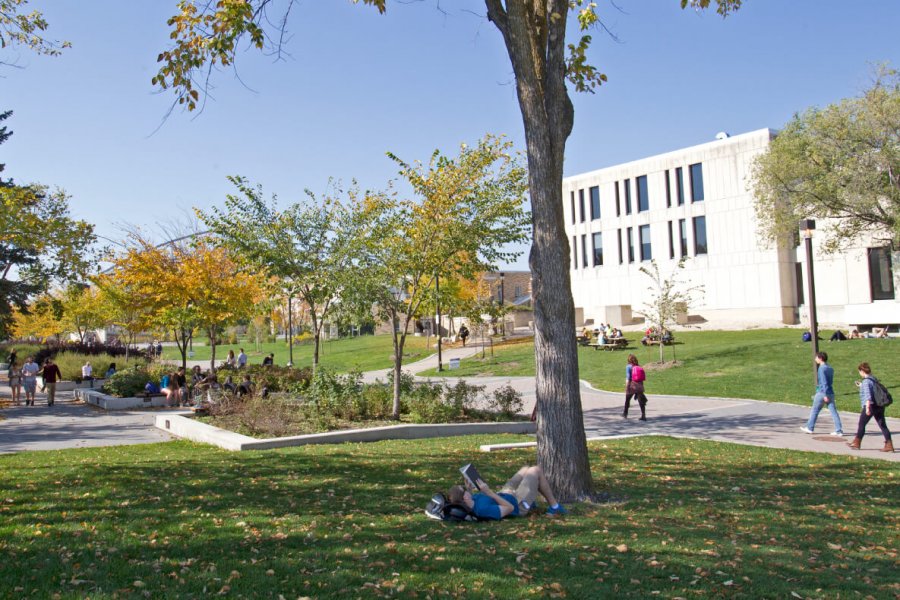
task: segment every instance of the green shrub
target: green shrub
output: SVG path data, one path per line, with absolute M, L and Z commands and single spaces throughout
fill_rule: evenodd
M 489 409 L 497 412 L 506 417 L 512 417 L 518 414 L 522 411 L 524 404 L 521 393 L 516 390 L 508 384 L 495 390 L 493 394 L 493 402 Z
M 406 395 L 405 399 L 411 421 L 417 423 L 438 423 L 453 422 L 462 415 L 456 411 L 455 406 L 445 401 L 445 387 L 441 384 L 428 382 L 418 385 Z
M 361 373 L 337 374 L 328 369 L 320 367 L 315 373 L 306 395 L 307 399 L 315 405 L 319 413 L 331 415 L 337 418 L 352 420 L 360 418 L 365 411 L 365 406 L 362 400 Z
M 61 371 L 61 379 L 66 380 L 81 381 L 82 368 L 85 363 L 90 361 L 93 368 L 93 376 L 98 379 L 103 377 L 110 363 L 116 363 L 121 366 L 124 362 L 123 357 L 106 354 L 88 355 L 75 352 L 59 352 L 53 359 Z M 145 365 L 146 361 L 139 355 L 128 362 L 134 365 Z
M 465 380 L 460 379 L 453 387 L 446 388 L 445 401 L 453 407 L 455 413 L 461 416 L 469 414 L 472 410 L 476 408 L 484 391 L 485 387 L 481 386 L 468 384 Z
M 360 395 L 363 407 L 363 418 L 376 419 L 386 419 L 392 417 L 393 407 L 393 393 L 392 388 L 380 383 L 374 383 L 365 385 Z

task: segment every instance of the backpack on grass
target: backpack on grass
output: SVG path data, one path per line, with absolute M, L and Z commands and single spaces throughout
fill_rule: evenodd
M 644 369 L 639 365 L 633 365 L 631 371 L 632 381 L 637 382 L 642 382 L 646 380 L 646 375 Z
M 893 400 L 892 396 L 885 386 L 879 380 L 874 380 L 873 401 L 876 406 L 882 407 L 886 407 L 892 404 Z
M 427 504 L 425 509 L 425 513 L 428 517 L 436 520 L 460 522 L 467 521 L 477 521 L 477 518 L 465 505 L 452 503 L 448 502 L 444 494 L 437 492 Z

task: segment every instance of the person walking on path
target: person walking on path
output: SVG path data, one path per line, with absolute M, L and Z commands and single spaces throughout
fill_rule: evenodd
M 891 433 L 885 420 L 885 406 L 880 406 L 875 403 L 875 387 L 878 381 L 871 373 L 871 369 L 869 363 L 863 362 L 858 367 L 859 374 L 862 379 L 859 388 L 861 408 L 856 435 L 853 440 L 848 444 L 852 449 L 859 450 L 865 433 L 866 426 L 873 417 L 881 430 L 885 443 L 882 452 L 894 452 Z
M 645 371 L 639 364 L 637 357 L 633 354 L 629 354 L 627 359 L 626 372 L 625 404 L 622 417 L 627 419 L 632 397 L 636 397 L 638 401 L 641 412 L 640 421 L 647 421 L 645 408 L 647 403 L 647 398 L 644 392 L 644 382 L 646 378 Z
M 464 325 L 462 325 L 459 330 L 459 336 L 463 343 L 463 347 L 466 347 L 466 342 L 469 336 L 469 332 L 468 328 Z
M 33 356 L 28 356 L 22 368 L 22 380 L 25 393 L 26 402 L 26 406 L 30 405 L 34 406 L 37 381 L 37 374 L 40 368 L 33 360 Z
M 48 407 L 52 407 L 55 402 L 56 383 L 61 377 L 61 373 L 57 365 L 55 365 L 51 359 L 47 358 L 41 371 L 47 396 L 47 403 Z
M 15 361 L 9 363 L 7 376 L 11 392 L 11 400 L 14 405 L 18 406 L 21 398 L 22 374 L 22 369 L 17 365 Z
M 828 357 L 826 352 L 818 352 L 815 357 L 815 361 L 818 366 L 817 375 L 817 384 L 816 393 L 812 396 L 813 404 L 807 424 L 799 429 L 805 433 L 813 434 L 817 418 L 823 406 L 827 405 L 832 417 L 835 429 L 830 435 L 837 436 L 843 436 L 842 423 L 835 402 L 835 394 L 833 386 L 834 369 L 827 363 Z

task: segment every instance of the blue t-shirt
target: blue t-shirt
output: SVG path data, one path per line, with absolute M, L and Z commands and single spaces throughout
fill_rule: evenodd
M 835 394 L 833 387 L 833 381 L 834 371 L 832 367 L 826 363 L 819 365 L 817 373 L 817 393 L 822 393 L 827 397 L 833 399 Z
M 498 520 L 502 518 L 499 504 L 491 497 L 481 493 L 477 493 L 472 496 L 474 504 L 473 512 L 479 519 Z M 508 516 L 518 516 L 519 512 L 518 499 L 514 496 L 507 493 L 499 493 L 498 495 L 505 499 L 514 507 L 512 512 Z

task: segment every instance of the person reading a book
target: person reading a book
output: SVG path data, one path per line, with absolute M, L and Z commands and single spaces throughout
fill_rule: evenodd
M 557 515 L 567 514 L 567 510 L 558 503 L 542 470 L 537 466 L 524 466 L 504 484 L 499 493 L 495 493 L 480 477 L 474 469 L 474 481 L 464 472 L 464 478 L 473 490 L 478 490 L 474 494 L 461 485 L 454 485 L 448 491 L 447 497 L 450 503 L 466 505 L 479 519 L 498 520 L 513 516 L 524 516 L 534 509 L 536 498 L 539 492 L 550 505 L 546 514 Z

